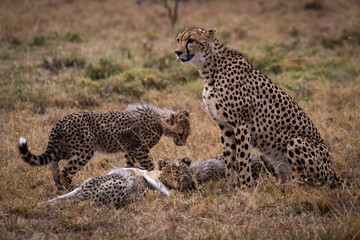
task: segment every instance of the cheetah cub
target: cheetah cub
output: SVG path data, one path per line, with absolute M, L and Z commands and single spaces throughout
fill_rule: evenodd
M 103 205 L 112 208 L 119 208 L 124 206 L 133 201 L 140 200 L 147 194 L 150 189 L 155 190 L 159 190 L 168 197 L 170 194 L 170 190 L 188 191 L 193 189 L 200 184 L 205 183 L 213 179 L 218 179 L 224 177 L 225 173 L 224 161 L 220 158 L 211 159 L 203 161 L 199 160 L 191 164 L 190 158 L 186 157 L 185 158 L 169 159 L 159 160 L 156 164 L 155 170 L 148 171 L 136 168 L 116 168 L 110 171 L 107 175 L 94 178 L 90 178 L 86 180 L 76 189 L 71 192 L 39 204 L 54 203 L 63 200 L 69 200 L 71 204 L 76 204 L 80 202 L 90 200 L 96 205 Z M 257 171 L 255 166 L 262 163 L 252 163 L 252 170 Z
M 142 168 L 149 170 L 155 169 L 149 154 L 149 150 L 157 144 L 163 135 L 172 139 L 176 146 L 184 146 L 190 133 L 189 113 L 185 110 L 181 110 L 177 112 L 166 109 L 161 109 L 151 105 L 130 105 L 125 111 L 100 113 L 86 112 L 75 113 L 67 115 L 57 122 L 51 131 L 47 148 L 43 154 L 37 156 L 31 153 L 28 148 L 25 138 L 20 137 L 19 144 L 19 149 L 24 161 L 34 166 L 40 166 L 52 163 L 51 168 L 55 184 L 59 190 L 66 189 L 73 189 L 72 181 L 69 175 L 72 175 L 81 170 L 92 157 L 96 150 L 108 153 L 125 152 L 126 166 L 134 166 L 135 162 L 139 163 Z M 67 161 L 64 167 L 60 172 L 58 162 L 62 160 Z
M 159 190 L 167 196 L 171 195 L 169 191 L 158 179 L 160 172 L 156 170 L 149 171 L 136 168 L 115 168 L 106 175 L 95 178 L 90 178 L 84 181 L 78 188 L 68 193 L 39 204 L 40 205 L 51 203 L 51 204 L 63 200 L 69 200 L 71 204 L 75 204 L 89 200 L 98 206 L 103 205 L 112 208 L 120 208 L 130 203 L 130 202 L 142 199 L 146 194 L 149 189 Z
M 198 160 L 192 163 L 190 158 L 175 159 L 165 160 L 159 160 L 158 164 L 159 164 L 161 168 L 160 181 L 166 186 L 171 189 L 175 189 L 181 191 L 186 191 L 196 189 L 200 185 L 208 182 L 211 180 L 216 180 L 225 177 L 225 168 L 223 156 L 205 160 Z M 263 171 L 263 165 L 260 161 L 255 159 L 251 157 L 250 162 L 251 171 L 253 175 L 254 179 L 259 178 L 259 174 Z M 165 167 L 161 167 L 162 164 Z M 161 161 L 165 161 L 164 163 Z
M 169 186 L 173 186 L 176 184 L 172 184 L 168 175 L 178 174 L 180 172 L 162 172 L 162 169 L 169 164 L 188 164 L 188 158 L 181 158 L 179 159 L 169 159 L 157 161 L 155 169 L 150 171 L 137 168 L 116 168 L 112 170 L 106 175 L 95 178 L 90 178 L 86 180 L 76 189 L 66 194 L 62 195 L 40 204 L 54 203 L 63 200 L 69 200 L 71 204 L 76 204 L 80 202 L 90 200 L 96 205 L 103 205 L 112 208 L 119 208 L 124 206 L 133 201 L 142 199 L 150 189 L 159 190 L 167 196 L 171 193 L 161 181 L 162 178 L 168 179 Z M 173 181 L 183 181 L 185 185 L 191 184 L 182 179 L 177 178 Z
M 329 184 L 333 187 L 338 187 L 345 183 L 334 171 L 328 150 L 320 134 L 309 117 L 299 105 L 285 92 L 260 71 L 253 66 L 241 53 L 226 47 L 216 39 L 217 29 L 207 31 L 200 28 L 188 28 L 176 35 L 176 55 L 183 65 L 190 63 L 196 67 L 204 80 L 204 87 L 202 96 L 204 105 L 207 111 L 218 124 L 221 131 L 221 141 L 223 145 L 223 154 L 225 158 L 226 174 L 231 187 L 239 186 L 244 189 L 254 186 L 254 182 L 249 163 L 251 149 L 256 148 L 260 151 L 262 160 L 274 168 L 278 177 L 283 181 L 298 177 L 309 183 Z M 239 161 L 239 167 L 237 167 L 236 161 Z

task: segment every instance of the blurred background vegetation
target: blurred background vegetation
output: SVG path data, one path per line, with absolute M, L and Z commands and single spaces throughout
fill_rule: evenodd
M 190 66 L 181 66 L 173 56 L 173 39 L 177 31 L 189 26 L 199 26 L 205 28 L 219 27 L 219 40 L 240 51 L 257 67 L 272 77 L 275 81 L 301 98 L 311 99 L 313 86 L 324 80 L 336 84 L 350 83 L 359 75 L 358 50 L 360 43 L 359 20 L 357 14 L 359 4 L 355 1 L 298 1 L 291 3 L 280 1 L 263 2 L 259 1 L 159 1 L 111 1 L 90 1 L 89 5 L 81 1 L 26 1 L 18 4 L 13 1 L 2 1 L 0 41 L 1 77 L 0 107 L 5 109 L 30 108 L 36 113 L 44 113 L 47 107 L 61 107 L 70 106 L 86 108 L 99 105 L 100 101 L 132 101 L 136 98 L 147 101 L 146 92 L 152 89 L 163 90 L 176 84 L 186 84 L 200 80 L 196 70 Z

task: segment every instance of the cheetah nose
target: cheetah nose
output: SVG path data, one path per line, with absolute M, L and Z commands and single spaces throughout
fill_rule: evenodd
M 175 51 L 175 53 L 179 56 L 184 52 L 182 51 Z

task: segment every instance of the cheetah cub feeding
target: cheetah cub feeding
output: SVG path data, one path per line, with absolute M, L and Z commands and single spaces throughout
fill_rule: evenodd
M 194 162 L 191 162 L 190 158 L 186 158 L 171 160 L 159 160 L 158 164 L 161 168 L 160 181 L 166 186 L 171 189 L 175 189 L 181 191 L 186 191 L 196 189 L 200 185 L 208 182 L 211 180 L 216 180 L 225 177 L 225 168 L 223 156 L 206 160 L 198 160 Z M 250 166 L 252 174 L 255 179 L 259 178 L 260 173 L 264 170 L 263 164 L 259 161 L 255 159 L 251 158 L 250 161 Z M 165 161 L 164 163 L 161 161 Z M 165 165 L 162 167 L 160 166 Z
M 190 133 L 189 113 L 185 110 L 181 110 L 176 113 L 170 110 L 165 109 L 161 109 L 151 105 L 130 105 L 125 111 L 100 113 L 86 112 L 75 113 L 67 115 L 56 123 L 51 131 L 47 148 L 43 154 L 37 156 L 31 153 L 27 146 L 27 141 L 21 137 L 19 141 L 19 149 L 24 161 L 34 166 L 39 166 L 51 163 L 53 178 L 58 189 L 73 189 L 72 181 L 69 175 L 74 174 L 83 168 L 92 157 L 96 150 L 108 153 L 125 152 L 126 166 L 134 166 L 135 162 L 139 163 L 142 168 L 149 170 L 155 169 L 149 154 L 149 150 L 157 144 L 163 135 L 173 139 L 176 146 L 184 146 Z M 67 161 L 64 167 L 60 172 L 58 162 L 62 160 Z
M 155 169 L 150 171 L 134 168 L 116 168 L 110 171 L 107 175 L 94 178 L 90 178 L 86 180 L 76 189 L 71 192 L 42 203 L 40 205 L 49 203 L 51 204 L 63 200 L 69 200 L 71 204 L 76 204 L 82 201 L 90 200 L 95 204 L 118 208 L 122 207 L 133 201 L 142 199 L 150 189 L 159 190 L 167 196 L 170 196 L 170 190 L 187 191 L 192 190 L 201 184 L 224 177 L 225 175 L 225 169 L 224 162 L 221 157 L 202 161 L 201 159 L 191 164 L 191 158 L 185 157 L 186 158 L 169 159 L 165 159 L 157 161 Z M 253 173 L 259 174 L 261 170 L 262 164 L 255 160 L 251 159 L 251 168 Z
M 41 204 L 51 203 L 51 204 L 61 200 L 69 200 L 71 204 L 76 204 L 85 201 L 90 200 L 96 205 L 103 205 L 112 208 L 119 208 L 124 206 L 133 201 L 142 199 L 146 194 L 149 189 L 159 190 L 167 196 L 170 194 L 169 190 L 158 180 L 159 170 L 155 170 L 149 171 L 136 168 L 115 168 L 106 175 L 95 178 L 90 178 L 86 180 L 76 189 L 66 194 L 57 197 L 46 202 L 40 203 Z
M 207 31 L 200 28 L 190 28 L 178 33 L 176 37 L 176 55 L 183 64 L 191 63 L 197 68 L 204 80 L 204 87 L 202 96 L 204 105 L 207 111 L 218 124 L 221 131 L 221 141 L 223 145 L 223 154 L 226 167 L 226 174 L 231 186 L 239 186 L 244 189 L 254 186 L 254 182 L 249 162 L 251 148 L 256 148 L 260 151 L 262 160 L 266 164 L 270 164 L 275 170 L 278 177 L 284 181 L 294 178 L 299 178 L 304 180 L 308 183 L 328 184 L 333 187 L 338 187 L 345 183 L 334 171 L 328 150 L 320 134 L 306 113 L 295 101 L 264 74 L 254 67 L 241 53 L 226 47 L 216 39 L 217 29 Z
M 180 185 L 187 186 L 191 183 L 188 178 L 184 178 L 184 171 L 187 171 L 188 165 L 190 162 L 190 158 L 181 158 L 179 159 L 171 159 L 159 160 L 156 164 L 155 170 L 150 171 L 137 168 L 116 168 L 112 170 L 106 175 L 95 178 L 90 178 L 86 180 L 76 189 L 70 192 L 39 204 L 54 203 L 63 200 L 69 200 L 71 204 L 76 204 L 80 202 L 90 200 L 95 204 L 118 208 L 122 207 L 133 201 L 142 199 L 150 189 L 159 190 L 167 196 L 171 194 L 161 181 L 161 179 L 166 179 L 166 183 L 171 187 Z M 170 168 L 174 171 L 161 171 L 168 165 L 184 166 L 180 169 Z M 171 176 L 177 176 L 174 178 Z

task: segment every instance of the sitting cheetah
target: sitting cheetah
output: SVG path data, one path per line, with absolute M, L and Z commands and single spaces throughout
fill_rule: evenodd
M 272 166 L 282 181 L 301 176 L 306 182 L 325 184 L 335 187 L 343 185 L 344 180 L 339 178 L 333 169 L 328 150 L 320 134 L 306 113 L 296 102 L 265 75 L 255 68 L 241 53 L 226 47 L 216 39 L 217 28 L 208 31 L 198 28 L 191 28 L 180 32 L 176 37 L 176 55 L 184 65 L 190 63 L 198 69 L 205 82 L 202 96 L 204 105 L 207 111 L 219 125 L 221 132 L 221 141 L 223 145 L 223 155 L 225 156 L 226 174 L 231 187 L 240 186 L 242 190 L 255 186 L 249 164 L 250 152 L 252 147 L 260 150 L 262 160 Z M 236 161 L 239 161 L 239 168 L 236 167 Z
M 124 206 L 130 202 L 136 200 L 143 198 L 149 188 L 156 189 L 160 189 L 165 195 L 169 196 L 169 190 L 159 182 L 158 177 L 160 172 L 156 170 L 149 171 L 136 168 L 116 168 L 108 173 L 107 175 L 85 180 L 80 186 L 71 192 L 57 197 L 41 204 L 52 203 L 61 200 L 69 199 L 72 204 L 76 204 L 82 201 L 90 200 L 97 205 L 104 205 L 111 208 L 119 208 Z
M 185 144 L 190 132 L 189 112 L 182 110 L 176 113 L 166 109 L 161 109 L 151 105 L 130 105 L 125 111 L 101 113 L 84 112 L 69 114 L 57 122 L 51 131 L 47 148 L 43 154 L 38 156 L 32 154 L 28 149 L 26 140 L 20 137 L 19 144 L 19 149 L 24 161 L 34 166 L 46 165 L 52 161 L 52 168 L 53 178 L 58 189 L 74 189 L 69 174 L 74 174 L 81 169 L 91 159 L 94 154 L 95 150 L 111 153 L 120 152 L 125 152 L 126 166 L 134 166 L 135 160 L 139 163 L 141 167 L 151 171 L 154 167 L 149 155 L 149 150 L 158 143 L 162 135 L 172 138 L 177 147 Z M 59 160 L 67 160 L 65 167 L 60 172 L 58 164 Z

